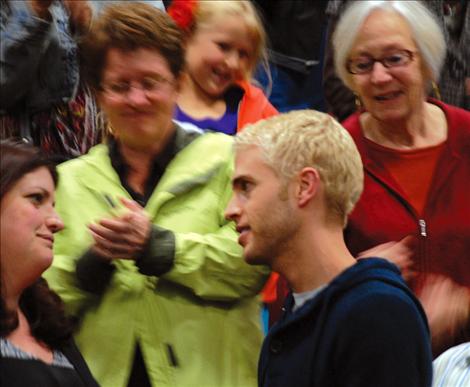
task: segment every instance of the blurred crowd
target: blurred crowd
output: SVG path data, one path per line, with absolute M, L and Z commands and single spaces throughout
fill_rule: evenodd
M 412 1 L 196 0 L 133 1 L 1 0 L 0 87 L 1 225 L 0 380 L 11 386 L 272 386 L 276 385 L 309 386 L 453 386 L 470 384 L 470 123 L 470 7 L 465 0 Z

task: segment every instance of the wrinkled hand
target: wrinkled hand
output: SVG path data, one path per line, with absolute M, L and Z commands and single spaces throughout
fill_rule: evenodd
M 142 207 L 137 203 L 131 200 L 125 199 L 120 200 L 129 211 L 121 215 L 110 218 L 103 218 L 96 224 L 90 224 L 89 228 L 95 243 L 92 248 L 93 251 L 102 257 L 109 260 L 120 259 L 130 259 L 135 260 L 142 251 L 150 235 L 151 227 L 151 223 L 149 218 Z
M 71 26 L 77 30 L 77 32 L 82 33 L 86 32 L 89 28 L 92 20 L 93 12 L 92 8 L 88 0 L 63 0 L 64 5 L 68 9 L 70 16 L 70 22 Z
M 426 279 L 423 288 L 418 296 L 426 313 L 431 332 L 433 350 L 438 353 L 447 346 L 452 344 L 453 340 L 466 325 L 470 317 L 470 295 L 469 290 L 465 287 L 457 284 L 449 278 L 441 275 L 429 275 Z
M 414 251 L 414 246 L 416 241 L 415 236 L 409 235 L 398 241 L 391 241 L 373 247 L 358 254 L 357 259 L 360 259 L 368 257 L 380 257 L 388 260 L 398 266 L 401 271 L 403 277 L 407 280 L 414 276 L 415 273 L 411 270 L 413 262 L 411 258 L 412 258 Z

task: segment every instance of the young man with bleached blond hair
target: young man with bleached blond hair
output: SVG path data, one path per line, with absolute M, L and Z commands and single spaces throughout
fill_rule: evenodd
M 234 195 L 226 210 L 226 217 L 236 222 L 246 261 L 251 264 L 265 264 L 285 277 L 292 291 L 285 303 L 285 311 L 279 322 L 269 332 L 263 344 L 258 371 L 258 384 L 264 386 L 430 386 L 432 373 L 432 362 L 426 318 L 420 304 L 404 283 L 396 266 L 383 259 L 372 257 L 356 261 L 345 246 L 342 232 L 348 216 L 362 192 L 363 174 L 361 159 L 352 139 L 343 127 L 326 114 L 308 110 L 291 112 L 256 123 L 237 135 L 235 140 L 236 160 L 233 181 Z

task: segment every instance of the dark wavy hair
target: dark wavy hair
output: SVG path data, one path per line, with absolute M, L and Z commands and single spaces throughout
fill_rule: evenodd
M 57 348 L 70 339 L 72 332 L 72 323 L 65 315 L 63 303 L 57 294 L 50 290 L 46 281 L 42 278 L 38 278 L 35 282 L 23 291 L 19 301 L 19 305 L 30 325 L 32 335 L 37 339 L 44 342 L 52 348 Z M 0 201 L 24 175 L 45 166 L 49 171 L 56 186 L 58 179 L 55 163 L 44 155 L 40 150 L 28 144 L 13 140 L 1 140 L 0 145 Z M 7 309 L 3 293 L 4 289 L 1 289 L 0 306 L 0 337 L 5 337 L 18 326 L 18 317 L 16 312 Z

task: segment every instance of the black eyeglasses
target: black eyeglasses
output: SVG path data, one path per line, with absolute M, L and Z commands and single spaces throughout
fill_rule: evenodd
M 374 58 L 370 56 L 365 55 L 354 58 L 348 60 L 346 67 L 349 73 L 354 74 L 367 74 L 371 72 L 376 62 L 380 62 L 384 67 L 389 68 L 400 67 L 405 66 L 411 62 L 414 57 L 414 52 L 407 50 L 397 50 L 392 52 L 386 56 L 381 58 Z

